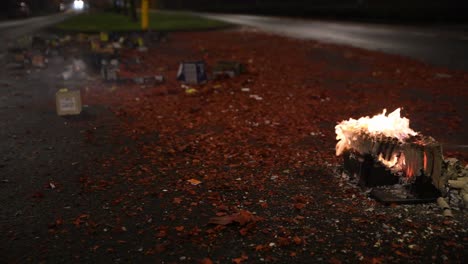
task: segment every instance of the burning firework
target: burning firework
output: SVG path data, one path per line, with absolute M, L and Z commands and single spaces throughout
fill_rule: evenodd
M 342 121 L 335 127 L 336 139 L 339 140 L 336 146 L 336 155 L 339 156 L 346 150 L 351 148 L 354 141 L 358 140 L 360 134 L 366 133 L 370 136 L 376 137 L 381 136 L 398 139 L 401 142 L 410 137 L 418 134 L 409 127 L 409 119 L 400 116 L 401 109 L 398 108 L 387 116 L 385 115 L 388 110 L 384 109 L 383 112 L 372 117 L 362 117 L 357 120 L 352 118 L 346 121 Z
M 438 193 L 434 187 L 442 191 L 447 180 L 442 178 L 442 163 L 443 159 L 441 145 L 431 137 L 424 136 L 411 129 L 409 119 L 401 117 L 399 108 L 387 115 L 386 109 L 381 113 L 371 117 L 362 117 L 358 119 L 351 119 L 341 122 L 335 127 L 337 143 L 336 148 L 336 156 L 343 155 L 345 171 L 357 177 L 361 185 L 371 187 L 386 185 L 393 185 L 399 182 L 411 185 L 413 189 L 419 192 L 418 196 L 422 197 L 428 192 L 432 198 Z

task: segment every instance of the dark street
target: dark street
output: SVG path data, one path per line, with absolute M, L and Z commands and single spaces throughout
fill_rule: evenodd
M 468 70 L 468 24 L 457 25 L 451 24 L 435 26 L 388 25 L 371 23 L 338 21 L 333 22 L 316 20 L 293 19 L 263 16 L 226 14 L 199 14 L 205 17 L 216 19 L 240 25 L 253 27 L 263 31 L 301 39 L 310 39 L 325 42 L 347 45 L 370 50 L 382 51 L 387 53 L 410 57 L 435 65 L 461 70 Z
M 9 45 L 13 45 L 13 41 L 18 38 L 24 36 L 37 33 L 41 29 L 55 24 L 73 15 L 73 13 L 67 13 L 65 14 L 57 14 L 53 15 L 36 17 L 25 19 L 21 19 L 17 20 L 0 22 L 0 35 L 2 39 L 0 43 L 0 51 L 4 52 Z

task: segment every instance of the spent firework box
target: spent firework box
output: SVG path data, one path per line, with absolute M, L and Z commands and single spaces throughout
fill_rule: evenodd
M 82 109 L 81 95 L 79 90 L 75 90 L 61 89 L 56 94 L 56 107 L 57 113 L 59 116 L 72 115 L 77 115 L 81 113 Z

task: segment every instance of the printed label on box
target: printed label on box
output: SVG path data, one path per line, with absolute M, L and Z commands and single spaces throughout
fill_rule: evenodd
M 74 111 L 78 108 L 77 107 L 76 101 L 74 97 L 64 97 L 66 98 L 61 98 L 59 99 L 59 103 L 61 111 Z

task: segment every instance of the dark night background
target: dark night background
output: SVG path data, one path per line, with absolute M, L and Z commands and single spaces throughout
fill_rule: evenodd
M 23 0 L 21 1 L 17 0 L 2 0 L 0 4 L 0 15 L 5 16 L 9 16 L 11 17 L 15 15 L 14 13 L 18 7 L 20 2 L 25 2 L 29 7 L 33 15 L 39 15 L 48 13 L 58 11 L 58 7 L 61 0 Z

